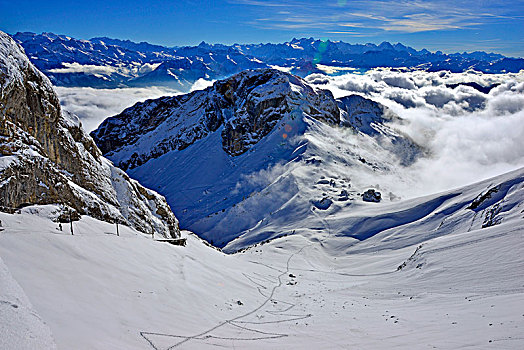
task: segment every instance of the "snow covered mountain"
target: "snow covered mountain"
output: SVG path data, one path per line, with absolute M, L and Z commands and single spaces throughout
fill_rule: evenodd
M 136 48 L 140 47 L 141 51 L 137 51 L 126 47 L 107 44 L 100 38 L 93 39 L 92 41 L 75 39 L 68 36 L 45 33 L 38 35 L 31 33 L 17 33 L 12 37 L 21 44 L 32 63 L 40 70 L 49 77 L 53 85 L 73 86 L 115 87 L 136 76 L 150 71 L 165 59 L 174 58 L 172 50 L 163 47 L 161 51 L 151 50 L 149 46 L 145 47 L 137 45 L 131 47 Z
M 141 185 L 105 159 L 91 138 L 83 130 L 81 124 L 75 116 L 62 114 L 58 99 L 48 79 L 32 65 L 19 45 L 5 33 L 0 32 L 0 104 L 1 108 L 0 141 L 0 206 L 7 211 L 31 204 L 58 204 L 54 219 L 61 220 L 73 210 L 72 216 L 87 215 L 110 222 L 118 221 L 132 226 L 145 233 L 155 233 L 168 237 L 177 237 L 179 233 L 178 222 L 163 197 Z
M 313 88 L 300 78 L 273 68 L 243 72 L 216 83 L 211 87 L 185 95 L 166 97 L 137 104 L 118 115 L 104 121 L 91 135 L 104 154 L 133 177 L 164 194 L 183 226 L 218 246 L 234 244 L 235 250 L 285 234 L 299 232 L 319 211 L 336 212 L 361 201 L 361 195 L 367 190 L 380 190 L 366 178 L 371 174 L 391 174 L 396 167 L 411 163 L 423 150 L 408 137 L 392 129 L 387 123 L 400 119 L 381 104 L 359 96 L 349 96 L 336 101 L 330 91 Z M 386 194 L 387 200 L 396 198 L 394 194 Z
M 105 121 L 93 135 L 103 151 L 132 175 L 164 192 L 184 225 L 233 255 L 224 254 L 188 231 L 173 230 L 176 221 L 162 197 L 146 189 L 107 161 L 73 116 L 63 115 L 50 83 L 24 56 L 20 47 L 0 31 L 0 205 L 22 207 L 14 212 L 0 211 L 0 349 L 200 349 L 231 348 L 254 349 L 395 349 L 418 348 L 457 349 L 523 349 L 524 257 L 524 168 L 465 186 L 407 200 L 394 184 L 410 181 L 401 170 L 427 152 L 395 127 L 407 122 L 376 101 L 355 94 L 335 99 L 330 91 L 311 86 L 298 77 L 272 69 L 244 71 L 199 92 L 142 102 Z M 56 220 L 62 208 L 58 203 L 65 203 L 84 215 L 75 223 L 75 236 L 58 230 Z M 183 235 L 190 244 L 182 249 L 139 233 L 153 229 L 167 236 Z M 114 234 L 114 219 L 128 220 L 117 238 Z M 515 81 L 515 94 L 521 93 L 523 85 Z M 504 96 L 501 106 L 517 102 Z
M 126 83 L 129 86 L 137 87 L 159 85 L 165 86 L 182 91 L 186 91 L 199 79 L 214 79 L 226 77 L 246 69 L 261 68 L 268 67 L 267 65 L 253 58 L 247 57 L 231 47 L 223 46 L 210 46 L 206 44 L 202 44 L 196 47 L 187 47 L 181 48 L 176 51 L 177 58 L 170 60 L 166 60 L 159 65 L 156 69 L 131 80 Z
M 480 52 L 447 54 L 438 51 L 433 53 L 423 49 L 418 51 L 399 43 L 395 44 L 384 42 L 379 45 L 371 44 L 350 44 L 338 41 L 324 41 L 311 38 L 296 39 L 280 44 L 235 44 L 230 46 L 219 44 L 212 45 L 202 42 L 199 46 L 170 48 L 161 46 L 107 38 L 94 38 L 86 41 L 51 33 L 35 34 L 26 32 L 13 35 L 14 39 L 22 45 L 31 60 L 55 85 L 67 86 L 115 87 L 160 85 L 187 91 L 198 78 L 213 79 L 224 78 L 247 69 L 266 68 L 273 66 L 283 67 L 300 76 L 321 72 L 339 74 L 348 68 L 363 69 L 378 67 L 404 67 L 422 69 L 430 71 L 447 70 L 454 72 L 461 72 L 471 69 L 488 73 L 517 72 L 524 68 L 524 58 L 508 58 L 498 54 Z

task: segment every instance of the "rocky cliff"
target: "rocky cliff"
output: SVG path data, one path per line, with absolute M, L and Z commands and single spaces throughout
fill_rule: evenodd
M 31 64 L 20 46 L 4 33 L 0 33 L 0 206 L 14 208 L 29 204 L 43 204 L 58 203 L 72 208 L 79 214 L 86 214 L 105 221 L 126 223 L 143 232 L 160 234 L 175 237 L 179 235 L 178 222 L 163 197 L 135 182 L 104 158 L 90 136 L 83 131 L 81 124 L 75 116 L 63 114 L 57 97 L 48 79 Z
M 237 237 L 246 234 L 258 242 L 277 235 L 297 231 L 319 212 L 339 211 L 355 202 L 362 202 L 361 193 L 369 189 L 377 189 L 389 198 L 388 186 L 378 187 L 382 183 L 369 183 L 370 178 L 393 173 L 397 168 L 414 160 L 420 149 L 407 137 L 396 130 L 393 121 L 398 121 L 399 117 L 379 103 L 359 96 L 349 96 L 336 100 L 331 92 L 310 86 L 299 77 L 274 69 L 246 70 L 201 91 L 137 103 L 116 116 L 106 119 L 92 135 L 104 154 L 144 184 L 164 194 L 183 226 L 222 248 Z
M 137 104 L 127 109 L 118 115 L 107 119 L 91 134 L 103 153 L 111 156 L 117 153 L 122 155 L 114 158 L 119 166 L 125 169 L 137 167 L 172 150 L 182 150 L 220 128 L 223 150 L 233 157 L 244 153 L 273 130 L 277 123 L 287 114 L 296 117 L 306 114 L 316 119 L 337 125 L 340 121 L 340 112 L 330 91 L 313 88 L 298 77 L 273 69 L 246 70 L 227 79 L 216 82 L 212 87 L 185 95 L 166 97 Z M 154 139 L 154 144 L 149 142 Z

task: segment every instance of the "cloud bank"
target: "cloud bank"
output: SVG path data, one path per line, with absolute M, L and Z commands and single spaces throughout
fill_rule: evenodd
M 142 64 L 135 62 L 129 65 L 121 64 L 117 66 L 112 66 L 108 65 L 104 66 L 98 65 L 84 65 L 76 62 L 70 63 L 64 62 L 61 68 L 50 69 L 49 72 L 57 74 L 62 73 L 82 73 L 99 77 L 108 76 L 115 74 L 119 74 L 130 77 L 150 72 L 157 68 L 162 63 L 148 63 Z
M 320 74 L 309 75 L 306 80 L 315 86 L 331 90 L 336 97 L 358 94 L 384 104 L 403 119 L 394 125 L 396 129 L 408 135 L 427 150 L 426 155 L 408 167 L 399 166 L 397 174 L 381 180 L 404 198 L 418 196 L 465 185 L 510 171 L 524 166 L 524 72 L 517 74 L 483 74 L 475 72 L 458 73 L 390 70 L 386 69 L 373 69 L 364 74 L 348 74 L 332 77 Z M 92 131 L 106 118 L 116 114 L 137 102 L 162 96 L 179 94 L 179 92 L 158 87 L 113 89 L 72 88 L 56 87 L 63 108 L 79 116 L 86 130 Z M 191 90 L 202 89 L 213 83 L 200 79 Z M 398 182 L 399 176 L 409 180 Z
M 89 132 L 97 128 L 100 123 L 108 117 L 118 114 L 128 107 L 138 102 L 153 98 L 164 96 L 179 94 L 181 92 L 161 87 L 139 88 L 99 89 L 84 87 L 54 87 L 59 97 L 62 108 L 67 111 L 77 115 L 80 119 L 85 130 Z
M 422 71 L 407 72 L 384 69 L 373 69 L 362 75 L 350 74 L 334 77 L 329 77 L 319 74 L 309 75 L 306 80 L 319 87 L 330 89 L 337 98 L 350 94 L 358 94 L 383 103 L 404 120 L 393 127 L 410 136 L 414 141 L 428 150 L 428 155 L 419 159 L 415 164 L 401 170 L 406 178 L 414 179 L 416 185 L 403 188 L 399 183 L 398 190 L 409 196 L 421 195 L 469 184 L 484 179 L 524 166 L 524 72 L 516 74 L 483 74 L 475 72 L 458 73 L 440 72 L 430 73 Z

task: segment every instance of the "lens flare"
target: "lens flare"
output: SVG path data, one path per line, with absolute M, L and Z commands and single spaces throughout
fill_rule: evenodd
M 323 53 L 327 50 L 328 42 L 328 41 L 324 39 L 323 38 L 318 47 L 318 51 L 315 54 L 315 56 L 313 60 L 313 63 L 316 64 L 322 61 Z

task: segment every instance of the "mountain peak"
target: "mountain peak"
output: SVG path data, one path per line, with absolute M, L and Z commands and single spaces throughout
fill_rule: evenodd
M 232 251 L 276 236 L 289 230 L 266 226 L 268 217 L 294 218 L 281 226 L 292 225 L 317 215 L 315 210 L 327 210 L 348 204 L 350 199 L 367 188 L 353 189 L 344 178 L 358 167 L 371 171 L 384 171 L 390 162 L 401 157 L 408 165 L 417 156 L 418 146 L 388 126 L 387 122 L 394 120 L 394 114 L 378 103 L 356 95 L 336 100 L 331 92 L 310 86 L 301 78 L 276 69 L 247 70 L 216 82 L 205 90 L 138 103 L 119 114 L 106 120 L 91 134 L 106 156 L 132 175 L 147 184 L 162 190 L 186 227 L 216 245 Z M 380 160 L 375 160 L 373 152 L 360 156 L 360 141 L 376 150 L 380 149 Z
M 337 124 L 340 119 L 338 109 L 330 91 L 314 89 L 300 78 L 278 70 L 267 68 L 265 69 L 247 70 L 215 83 L 206 89 L 186 95 L 168 97 L 136 104 L 120 114 L 105 121 L 91 134 L 105 154 L 120 155 L 114 158 L 121 167 L 133 168 L 170 151 L 183 149 L 221 128 L 222 149 L 231 156 L 237 156 L 246 152 L 261 139 L 271 132 L 279 120 L 294 113 L 306 113 L 316 119 Z M 149 150 L 139 151 L 133 156 L 127 152 L 133 149 L 142 150 L 140 138 L 151 131 L 151 137 L 160 138 L 156 146 Z M 171 130 L 170 135 L 158 133 L 162 126 Z
M 378 45 L 379 48 L 389 50 L 393 50 L 394 48 L 392 44 L 386 41 L 383 41 L 382 43 Z

